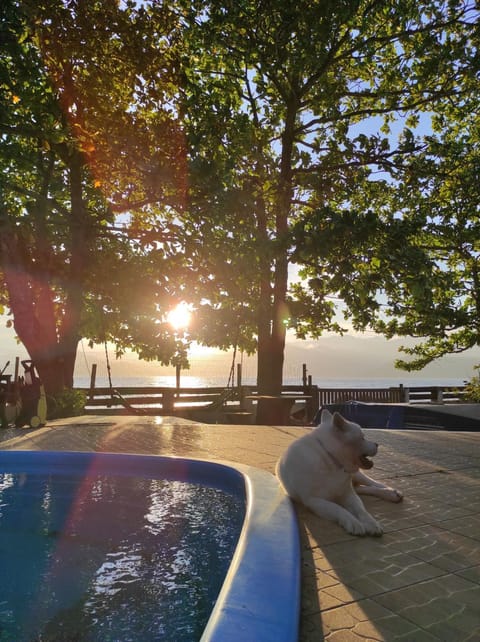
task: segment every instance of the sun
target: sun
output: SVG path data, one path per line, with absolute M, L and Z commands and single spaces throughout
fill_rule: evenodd
M 191 317 L 191 313 L 190 306 L 184 302 L 181 302 L 167 314 L 167 322 L 176 330 L 184 329 L 188 327 L 190 323 Z

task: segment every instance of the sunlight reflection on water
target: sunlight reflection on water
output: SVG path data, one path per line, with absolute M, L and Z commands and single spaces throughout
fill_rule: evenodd
M 27 474 L 22 475 L 0 474 L 0 562 L 3 584 L 0 606 L 0 640 L 32 641 L 49 639 L 118 641 L 174 639 L 178 642 L 196 640 L 200 637 L 222 584 L 238 539 L 245 513 L 244 499 L 220 490 L 185 482 L 122 476 L 79 476 Z

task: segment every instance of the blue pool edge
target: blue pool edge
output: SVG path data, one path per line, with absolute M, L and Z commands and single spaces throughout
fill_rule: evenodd
M 266 471 L 245 465 L 222 461 L 217 462 L 239 471 L 244 476 L 247 494 L 247 512 L 241 536 L 224 583 L 200 642 L 215 642 L 255 640 L 255 642 L 293 642 L 298 640 L 300 601 L 300 546 L 298 526 L 295 511 L 289 498 L 284 493 L 275 477 Z
M 267 471 L 250 466 L 223 460 L 196 459 L 156 455 L 59 451 L 32 451 L 13 450 L 0 452 L 0 463 L 22 460 L 31 464 L 40 457 L 52 467 L 51 472 L 69 471 L 72 463 L 88 468 L 101 459 L 103 473 L 107 463 L 115 472 L 121 464 L 122 474 L 150 473 L 165 478 L 177 478 L 178 470 L 182 470 L 182 478 L 233 491 L 244 489 L 247 504 L 244 524 L 227 574 L 202 636 L 200 642 L 243 642 L 250 639 L 259 642 L 294 642 L 298 640 L 300 601 L 300 546 L 298 526 L 295 511 L 290 500 L 284 493 L 275 477 Z

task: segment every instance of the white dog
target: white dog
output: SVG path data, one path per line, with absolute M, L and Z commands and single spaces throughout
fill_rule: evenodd
M 293 499 L 302 503 L 320 517 L 337 522 L 349 533 L 356 535 L 371 535 L 380 536 L 383 532 L 381 525 L 367 512 L 358 494 L 373 495 L 392 502 L 400 502 L 403 498 L 401 493 L 372 479 L 358 469 L 370 469 L 374 463 L 368 458 L 377 454 L 378 444 L 365 439 L 363 432 L 358 424 L 348 421 L 336 412 L 332 415 L 328 410 L 322 410 L 320 424 L 309 433 L 296 440 L 290 445 L 277 463 L 276 474 L 288 495 Z

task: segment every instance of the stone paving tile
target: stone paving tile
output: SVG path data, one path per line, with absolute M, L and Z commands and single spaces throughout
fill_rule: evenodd
M 395 486 L 402 490 L 405 496 L 418 498 L 424 500 L 434 496 L 444 504 L 460 506 L 463 505 L 471 505 L 477 499 L 478 493 L 478 482 L 471 474 L 471 469 L 459 471 L 443 473 L 436 473 L 406 477 L 399 477 L 393 480 Z
M 322 614 L 321 623 L 323 637 L 316 639 L 330 642 L 364 642 L 368 641 L 391 642 L 395 641 L 410 642 L 438 642 L 439 638 L 399 615 L 372 600 L 363 600 L 356 603 L 342 606 Z M 314 628 L 314 622 L 313 618 L 305 622 L 305 642 L 312 642 L 316 638 L 310 635 L 309 628 Z
M 446 529 L 450 531 L 464 535 L 475 540 L 480 541 L 480 515 L 476 514 L 470 514 L 470 515 L 450 520 L 443 521 L 441 524 L 442 528 Z
M 339 578 L 334 575 L 321 571 L 317 571 L 314 575 L 303 575 L 303 590 L 301 611 L 302 617 L 310 616 L 329 609 L 362 599 L 363 595 L 357 591 L 348 588 L 343 584 Z
M 365 538 L 360 540 L 343 544 L 332 544 L 324 550 L 325 558 L 322 570 L 341 581 L 348 589 L 353 590 L 365 597 L 370 597 L 443 575 L 442 569 L 409 554 L 403 553 L 388 545 L 388 538 L 382 538 L 385 542 Z
M 451 572 L 465 571 L 480 564 L 480 543 L 462 535 L 445 530 L 441 527 L 431 526 L 417 526 L 390 534 L 388 539 L 392 548 L 429 563 L 444 571 Z
M 380 444 L 372 475 L 401 490 L 406 497 L 402 504 L 391 504 L 372 498 L 363 498 L 368 510 L 383 523 L 385 534 L 382 538 L 357 538 L 349 535 L 337 525 L 320 519 L 301 506 L 296 505 L 302 549 L 302 594 L 300 642 L 363 642 L 370 640 L 416 642 L 480 640 L 480 617 L 478 613 L 480 582 L 479 540 L 480 536 L 480 435 L 473 433 L 373 430 L 367 435 Z M 276 460 L 292 440 L 304 434 L 311 428 L 272 426 L 247 426 L 199 424 L 175 418 L 105 417 L 84 417 L 62 420 L 36 431 L 22 430 L 1 443 L 3 448 L 116 451 L 229 460 L 263 468 L 273 473 Z
M 468 640 L 480 640 L 480 616 L 479 612 L 480 596 L 480 586 L 456 575 L 449 574 L 432 581 L 422 582 L 377 596 L 375 601 L 436 636 L 441 640 L 460 642 Z
M 473 468 L 467 469 L 466 470 L 468 473 L 468 475 L 471 479 L 478 480 L 480 479 L 480 465 L 477 465 L 477 468 Z
M 379 452 L 375 460 L 381 461 L 381 457 L 384 452 L 388 458 L 390 473 L 399 471 L 403 474 L 418 474 L 423 471 L 434 470 L 451 470 L 472 467 L 472 461 L 477 467 L 480 462 L 480 452 L 478 448 L 472 450 L 470 442 L 472 433 L 435 432 L 425 431 L 376 431 L 368 430 L 368 435 L 380 444 Z
M 480 585 L 480 565 L 476 566 L 463 570 L 457 571 L 456 574 L 463 578 L 468 580 L 473 583 Z
M 365 504 L 375 517 L 382 525 L 385 533 L 404 529 L 410 527 L 412 523 L 425 526 L 430 525 L 449 524 L 458 520 L 470 517 L 472 511 L 471 506 L 458 506 L 446 504 L 442 502 L 431 499 L 427 504 L 420 498 L 407 496 L 402 503 L 398 505 L 396 510 L 391 509 L 394 505 L 386 504 L 380 500 L 376 500 L 364 501 Z

